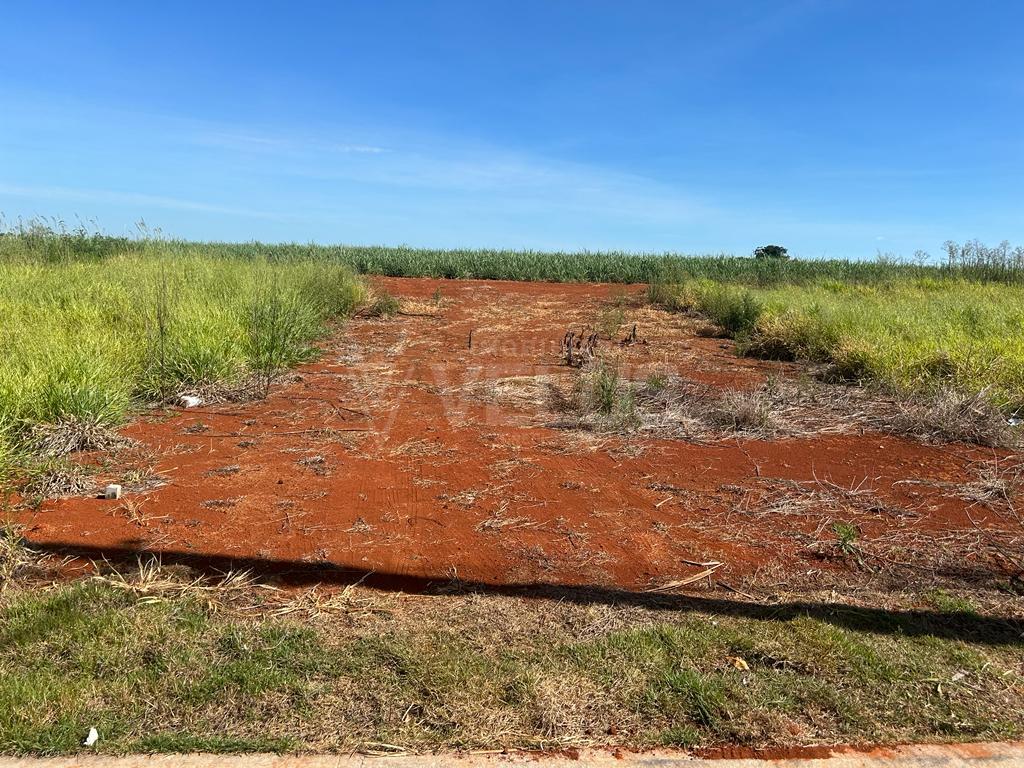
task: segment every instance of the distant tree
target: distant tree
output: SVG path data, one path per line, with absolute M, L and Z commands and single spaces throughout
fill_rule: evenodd
M 790 257 L 786 248 L 778 245 L 765 245 L 755 249 L 753 254 L 755 259 L 776 259 L 785 260 Z

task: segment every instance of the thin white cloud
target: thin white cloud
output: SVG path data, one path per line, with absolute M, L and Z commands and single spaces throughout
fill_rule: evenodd
M 472 209 L 497 222 L 526 222 L 532 217 L 574 217 L 577 224 L 593 219 L 598 229 L 604 221 L 674 227 L 700 220 L 729 218 L 729 214 L 701 193 L 652 178 L 594 164 L 568 161 L 542 154 L 521 151 L 464 136 L 447 136 L 383 127 L 360 129 L 339 125 L 295 126 L 273 130 L 244 124 L 127 111 L 92 113 L 87 105 L 75 104 L 74 108 L 89 115 L 81 124 L 103 129 L 78 141 L 87 149 L 115 141 L 119 131 L 131 135 L 131 150 L 146 159 L 181 158 L 180 173 L 189 175 L 198 183 L 215 176 L 219 187 L 233 189 L 253 207 L 111 189 L 111 182 L 95 181 L 99 188 L 33 185 L 14 186 L 28 176 L 10 178 L 6 188 L 0 181 L 0 194 L 45 200 L 69 200 L 284 220 L 309 220 L 317 215 L 331 218 L 357 211 L 365 218 L 377 205 L 382 215 L 391 216 L 403 209 L 402 225 L 425 211 L 435 221 L 439 212 L 457 217 Z M 199 147 L 210 149 L 208 157 L 187 150 Z M 287 188 L 293 193 L 278 198 L 277 191 Z
M 209 132 L 200 134 L 194 137 L 194 142 L 198 145 L 216 147 L 241 152 L 284 153 L 290 154 L 299 153 L 379 154 L 389 152 L 387 148 L 368 144 L 340 142 L 317 139 L 304 139 L 296 137 L 284 137 L 266 136 L 248 133 L 220 132 Z
M 351 189 L 353 184 L 388 188 L 398 193 L 427 192 L 469 198 L 481 204 L 491 203 L 495 211 L 532 208 L 548 211 L 562 211 L 595 217 L 678 223 L 700 217 L 722 215 L 722 211 L 709 202 L 673 185 L 640 175 L 621 172 L 594 165 L 562 161 L 536 155 L 512 152 L 498 147 L 457 147 L 437 146 L 428 151 L 394 151 L 372 163 L 354 162 L 321 154 L 284 163 L 276 162 L 266 172 L 312 181 L 342 184 Z
M 222 124 L 206 126 L 177 135 L 189 143 L 245 155 L 246 172 L 260 173 L 263 178 L 279 177 L 339 184 L 338 190 L 307 206 L 327 215 L 352 206 L 351 192 L 360 185 L 388 188 L 401 195 L 427 192 L 473 198 L 473 204 L 507 214 L 514 210 L 561 211 L 578 216 L 673 225 L 702 218 L 726 216 L 723 211 L 686 190 L 641 175 L 621 172 L 592 164 L 565 161 L 471 140 L 458 142 L 422 134 L 392 137 L 391 148 L 375 144 L 335 142 L 329 137 L 342 129 L 321 129 L 316 137 L 302 133 L 263 133 L 241 125 Z M 372 162 L 363 160 L 361 156 L 374 156 Z
M 948 177 L 973 172 L 968 168 L 947 168 L 869 167 L 861 166 L 851 167 L 832 166 L 828 167 L 804 168 L 793 169 L 793 175 L 812 180 L 867 181 L 910 180 Z
M 286 219 L 295 217 L 282 214 L 240 207 L 140 193 L 98 189 L 78 188 L 55 186 L 37 186 L 9 184 L 0 182 L 0 195 L 45 200 L 61 200 L 87 202 L 97 202 L 143 208 L 153 207 L 157 208 L 190 211 L 267 219 Z

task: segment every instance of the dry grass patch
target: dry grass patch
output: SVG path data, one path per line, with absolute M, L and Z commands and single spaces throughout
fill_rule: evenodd
M 517 596 L 482 595 L 451 584 L 444 596 L 386 594 L 358 586 L 291 590 L 267 587 L 243 573 L 208 579 L 183 568 L 147 562 L 42 590 L 17 577 L 0 597 L 0 751 L 8 753 L 74 753 L 90 726 L 100 730 L 99 752 L 203 750 L 218 751 L 355 750 L 368 753 L 462 749 L 541 748 L 604 745 L 788 745 L 802 743 L 1020 738 L 1024 734 L 1021 645 L 1011 640 L 1020 604 L 1003 602 L 1001 621 L 961 611 L 965 601 L 889 593 L 861 594 L 851 604 L 789 609 L 778 603 L 769 611 L 719 595 L 723 610 L 713 614 L 681 597 L 649 596 L 644 604 L 590 602 L 583 591 Z M 905 611 L 926 601 L 939 607 L 924 615 Z M 16 574 L 31 555 L 17 555 Z
M 78 495 L 95 489 L 95 481 L 88 469 L 82 465 L 63 459 L 45 459 L 27 466 L 27 478 L 21 489 L 23 497 L 32 501 L 53 498 L 58 498 Z
M 447 390 L 445 394 L 466 394 L 476 399 L 504 407 L 536 412 L 548 410 L 563 398 L 563 392 L 568 389 L 569 374 L 542 374 L 534 376 L 518 376 L 490 379 L 474 382 L 468 385 Z
M 711 441 L 737 435 L 755 439 L 770 439 L 780 436 L 796 436 L 853 431 L 863 422 L 863 414 L 858 410 L 848 392 L 801 380 L 770 380 L 760 387 L 750 390 L 723 389 L 655 371 L 641 381 L 630 381 L 599 379 L 597 390 L 620 418 L 596 423 L 590 428 L 604 427 L 604 431 L 628 431 L 656 437 L 671 437 L 696 442 Z M 576 409 L 585 413 L 597 411 L 592 399 L 572 402 Z
M 896 484 L 926 482 L 946 489 L 948 495 L 964 499 L 966 494 L 983 494 L 1002 518 L 936 532 L 927 528 L 929 509 L 926 505 L 907 506 L 893 502 L 867 482 L 847 488 L 822 478 L 807 483 L 764 477 L 755 489 L 737 489 L 731 524 L 724 532 L 721 526 L 708 526 L 707 530 L 722 539 L 746 542 L 755 539 L 769 526 L 775 534 L 794 542 L 809 558 L 844 565 L 844 578 L 867 577 L 880 588 L 912 584 L 919 589 L 962 586 L 980 590 L 1000 590 L 1024 594 L 1024 530 L 986 480 L 982 489 L 974 483 L 964 485 L 931 481 L 902 481 Z M 780 577 L 793 582 L 792 573 Z
M 932 397 L 908 400 L 900 403 L 897 413 L 890 423 L 894 431 L 914 436 L 927 441 L 944 443 L 962 442 L 994 447 L 1011 447 L 1020 441 L 1020 430 L 1011 427 L 1005 415 L 993 406 L 986 393 L 982 392 L 972 396 L 946 390 Z
M 928 442 L 960 442 L 993 447 L 1013 447 L 1019 444 L 1020 428 L 1011 427 L 1002 413 L 992 407 L 983 396 L 965 397 L 950 393 L 906 399 L 863 387 L 830 383 L 810 377 L 770 378 L 758 388 L 746 390 L 724 389 L 653 370 L 644 380 L 628 379 L 620 362 L 599 359 L 581 368 L 573 390 L 549 386 L 549 402 L 554 409 L 577 417 L 563 425 L 601 432 L 635 433 L 694 441 L 714 440 L 733 435 L 763 439 L 863 432 L 864 428 L 911 437 Z
M 0 597 L 10 587 L 36 586 L 41 580 L 47 580 L 53 576 L 53 569 L 56 564 L 54 558 L 31 548 L 22 537 L 22 528 L 8 523 L 0 525 Z
M 997 461 L 981 464 L 977 469 L 976 479 L 953 488 L 953 492 L 958 496 L 976 505 L 984 506 L 1020 523 L 1024 522 L 1018 507 L 1019 498 L 1024 490 L 1024 464 L 1011 461 Z
M 708 412 L 708 421 L 728 431 L 754 436 L 762 439 L 774 436 L 780 428 L 780 422 L 773 409 L 769 389 L 759 389 L 751 392 L 728 391 L 723 394 Z
M 30 428 L 27 443 L 29 453 L 42 458 L 55 458 L 65 456 L 71 453 L 96 450 L 109 451 L 130 446 L 132 441 L 120 435 L 108 426 L 95 421 L 74 419 L 51 424 L 37 424 Z

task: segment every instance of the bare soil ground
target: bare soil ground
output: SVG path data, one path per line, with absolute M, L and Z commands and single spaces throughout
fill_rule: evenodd
M 411 584 L 456 580 L 484 585 L 589 586 L 629 591 L 670 590 L 710 579 L 740 591 L 762 582 L 797 584 L 847 574 L 895 580 L 951 580 L 991 589 L 1014 579 L 1024 533 L 1009 474 L 1021 460 L 1005 452 L 960 444 L 934 445 L 885 431 L 894 404 L 857 390 L 813 382 L 795 365 L 738 358 L 730 341 L 703 335 L 702 321 L 645 306 L 642 287 L 383 278 L 375 283 L 402 299 L 402 313 L 393 318 L 356 318 L 325 344 L 321 360 L 290 373 L 264 401 L 151 411 L 122 431 L 138 444 L 102 460 L 95 486 L 124 482 L 126 495 L 118 502 L 82 495 L 50 500 L 19 514 L 31 546 L 105 556 L 152 552 L 197 563 L 243 566 L 309 579 L 354 579 Z M 636 429 L 602 431 L 565 412 L 581 372 L 563 363 L 560 347 L 565 332 L 598 326 L 608 333 L 598 344 L 638 386 L 653 373 L 668 380 L 684 415 L 643 414 Z M 774 415 L 770 432 L 701 419 L 735 392 L 761 398 Z M 637 343 L 618 344 L 636 324 Z

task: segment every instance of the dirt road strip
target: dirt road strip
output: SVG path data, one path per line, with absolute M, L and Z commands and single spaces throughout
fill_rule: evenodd
M 771 759 L 750 758 L 722 759 L 696 758 L 681 752 L 620 753 L 616 755 L 605 751 L 583 752 L 576 758 L 565 756 L 540 757 L 532 754 L 398 756 L 387 757 L 351 756 L 284 756 L 261 754 L 228 756 L 197 754 L 191 755 L 112 756 L 90 755 L 54 758 L 0 758 L 0 768 L 368 768 L 525 768 L 530 765 L 539 768 L 700 768 L 1014 768 L 1024 765 L 1024 743 L 983 743 L 954 745 L 916 745 L 891 748 L 878 748 L 865 752 L 849 749 L 838 750 L 828 757 L 802 757 Z
M 355 581 L 417 589 L 431 583 L 580 587 L 640 592 L 692 578 L 712 561 L 722 563 L 714 578 L 736 581 L 757 574 L 769 582 L 822 569 L 849 569 L 849 556 L 835 553 L 835 526 L 841 520 L 877 557 L 871 568 L 901 569 L 896 579 L 945 572 L 958 578 L 990 579 L 1001 561 L 993 548 L 1011 549 L 1022 532 L 1018 519 L 996 504 L 977 502 L 978 485 L 1007 461 L 966 445 L 934 445 L 854 424 L 825 396 L 788 413 L 774 438 L 714 428 L 683 440 L 654 430 L 625 434 L 574 428 L 565 402 L 580 384 L 579 371 L 563 363 L 560 345 L 566 333 L 614 320 L 601 342 L 623 382 L 642 389 L 648 380 L 686 382 L 711 397 L 736 397 L 780 381 L 807 388 L 796 365 L 738 357 L 732 341 L 708 336 L 697 319 L 647 306 L 640 287 L 392 279 L 377 281 L 402 301 L 407 313 L 390 319 L 359 318 L 322 344 L 321 359 L 292 371 L 263 401 L 147 411 L 122 431 L 136 446 L 125 453 L 123 466 L 100 459 L 96 485 L 123 484 L 126 496 L 116 503 L 91 493 L 28 505 L 17 515 L 32 546 L 92 560 L 129 560 L 151 554 L 216 573 L 235 570 L 288 575 L 294 582 Z M 635 327 L 642 343 L 619 343 Z

